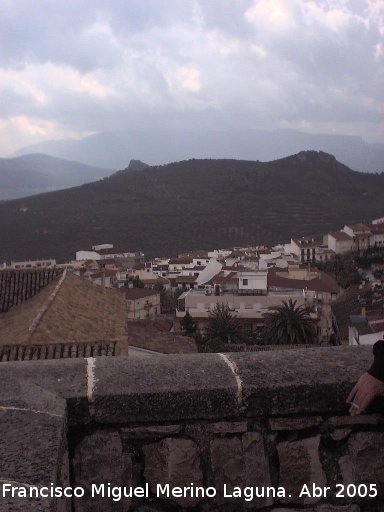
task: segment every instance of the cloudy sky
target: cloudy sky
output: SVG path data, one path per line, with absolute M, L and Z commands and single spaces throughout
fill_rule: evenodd
M 4 156 L 23 146 L 48 139 L 79 138 L 88 134 L 125 128 L 159 127 L 206 128 L 293 128 L 314 133 L 342 133 L 360 135 L 369 141 L 382 141 L 384 132 L 384 0 L 11 0 L 0 0 L 0 155 Z

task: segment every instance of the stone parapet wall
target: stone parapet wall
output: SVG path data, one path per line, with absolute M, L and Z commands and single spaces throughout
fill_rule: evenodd
M 52 500 L 35 501 L 15 500 L 11 506 L 0 498 L 0 510 L 118 511 L 137 510 L 143 512 L 191 510 L 205 512 L 213 511 L 299 509 L 322 512 L 384 511 L 384 418 L 379 412 L 382 406 L 379 401 L 368 414 L 351 418 L 348 414 L 345 399 L 354 382 L 371 362 L 371 349 L 362 347 L 336 347 L 249 354 L 197 354 L 136 361 L 118 357 L 77 360 L 39 361 L 3 363 L 0 378 L 0 482 L 18 482 L 30 485 L 46 485 L 48 481 L 91 489 L 92 483 L 128 488 L 145 488 L 146 497 L 129 497 L 116 501 L 98 496 L 64 501 Z M 172 487 L 215 488 L 216 497 L 195 496 L 192 491 L 183 496 L 167 496 L 156 487 L 167 483 Z M 325 496 L 298 494 L 304 485 L 329 488 Z M 375 485 L 378 495 L 374 498 L 365 497 L 361 484 Z M 357 485 L 354 497 L 352 487 L 344 488 L 344 497 L 336 497 L 336 484 Z M 233 495 L 237 488 L 242 490 L 244 497 L 236 499 Z M 257 491 L 259 496 L 248 502 L 249 493 Z M 224 484 L 229 496 L 223 496 Z

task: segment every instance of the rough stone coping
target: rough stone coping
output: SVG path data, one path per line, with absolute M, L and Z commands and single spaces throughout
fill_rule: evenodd
M 252 353 L 167 355 L 163 358 L 136 360 L 120 357 L 108 357 L 2 363 L 0 375 L 0 484 L 9 481 L 30 485 L 57 482 L 66 443 L 67 425 L 82 425 L 91 423 L 135 425 L 165 422 L 220 420 L 252 417 L 347 414 L 345 398 L 358 377 L 369 367 L 372 359 L 371 347 L 335 347 Z M 55 510 L 55 504 L 45 499 L 44 503 L 32 502 L 28 510 Z M 20 504 L 12 503 L 12 510 L 24 510 L 26 501 Z M 10 510 L 2 499 L 0 510 Z

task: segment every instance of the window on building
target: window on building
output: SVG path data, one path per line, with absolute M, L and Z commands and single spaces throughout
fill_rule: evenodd
M 248 279 L 243 279 L 242 282 L 244 286 L 248 286 Z

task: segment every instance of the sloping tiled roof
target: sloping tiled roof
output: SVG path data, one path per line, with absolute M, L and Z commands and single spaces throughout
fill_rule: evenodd
M 159 295 L 159 292 L 151 289 L 143 288 L 123 288 L 124 293 L 125 291 L 125 296 L 127 300 L 135 300 L 139 299 L 156 295 Z
M 44 288 L 52 282 L 57 280 L 62 273 L 62 269 L 56 267 L 48 269 L 40 269 L 0 270 L 0 313 L 7 312 L 13 307 L 30 299 L 37 294 Z
M 85 343 L 78 342 L 68 343 L 36 344 L 30 345 L 8 345 L 0 346 L 0 362 L 15 361 L 44 360 L 49 359 L 78 358 L 106 356 L 112 356 L 117 355 L 117 346 L 116 342 L 106 342 L 97 341 Z
M 361 223 L 356 223 L 358 224 L 350 224 L 346 226 L 348 227 L 354 231 L 356 233 L 369 233 L 371 228 L 366 225 Z
M 375 235 L 384 234 L 384 223 L 379 223 L 381 224 L 373 224 L 369 226 L 371 233 Z
M 329 233 L 335 240 L 340 241 L 350 241 L 354 239 L 349 235 L 341 230 L 339 231 Z
M 188 276 L 182 275 L 180 276 L 176 276 L 175 280 L 177 283 L 186 284 L 192 284 L 196 282 L 197 276 Z
M 196 343 L 191 339 L 174 332 L 165 331 L 164 326 L 160 324 L 158 320 L 142 320 L 138 321 L 127 321 L 128 337 L 129 346 L 142 348 L 153 351 L 163 353 L 193 353 L 197 352 Z
M 45 288 L 36 296 L 5 314 L 0 315 L 0 345 L 6 345 L 12 343 L 19 344 L 81 342 L 93 341 L 103 339 L 121 341 L 126 341 L 126 304 L 123 295 L 116 290 L 107 288 L 103 294 L 101 287 L 77 276 L 69 273 L 63 281 L 53 301 L 49 302 L 49 298 L 57 285 L 53 283 Z M 30 328 L 40 313 L 48 303 L 50 304 L 32 333 Z
M 316 278 L 309 280 L 291 279 L 277 275 L 273 268 L 268 271 L 268 287 L 282 288 L 286 289 L 305 290 L 330 293 L 340 293 L 340 288 L 335 279 L 327 274 L 322 272 L 319 272 Z

